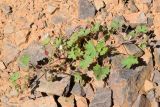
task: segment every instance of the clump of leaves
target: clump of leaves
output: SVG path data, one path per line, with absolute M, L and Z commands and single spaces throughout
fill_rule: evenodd
M 146 25 L 138 25 L 135 30 L 136 33 L 147 33 L 148 31 L 148 29 Z
M 19 72 L 15 72 L 10 76 L 9 80 L 10 80 L 12 84 L 17 90 L 18 92 L 19 88 L 17 82 L 17 81 L 20 77 L 20 73 Z
M 78 56 L 79 57 L 83 55 L 83 51 L 81 51 L 81 49 L 76 45 L 74 48 L 73 46 L 69 52 L 68 50 L 68 58 L 70 58 L 74 60 L 76 60 Z
M 102 40 L 100 41 L 99 41 L 96 47 L 97 52 L 101 55 L 103 55 L 108 52 L 108 47 L 105 46 L 105 42 L 106 41 Z
M 80 83 L 82 86 L 84 83 L 84 79 L 83 81 L 82 76 L 79 72 L 75 72 L 73 76 L 74 76 L 74 80 L 76 83 Z
M 93 71 L 95 76 L 97 80 L 103 80 L 109 73 L 109 67 L 101 67 L 98 63 L 97 65 L 93 67 Z
M 30 55 L 26 54 L 25 54 L 21 56 L 19 60 L 20 62 L 20 64 L 21 66 L 26 68 L 29 67 L 30 57 Z
M 132 55 L 127 56 L 129 57 L 123 59 L 122 62 L 123 67 L 128 68 L 126 69 L 130 69 L 132 66 L 133 65 L 140 63 L 138 62 L 138 58 Z
M 112 33 L 116 31 L 120 28 L 121 28 L 123 24 L 122 21 L 118 20 L 119 19 L 114 19 L 113 21 L 112 19 L 111 25 L 110 23 L 109 29 Z
M 86 69 L 88 66 L 89 68 L 89 65 L 93 62 L 94 58 L 98 57 L 97 56 L 97 52 L 95 47 L 92 41 L 88 41 L 86 45 L 85 46 L 85 52 L 83 58 L 85 58 L 81 61 L 80 62 L 80 67 Z

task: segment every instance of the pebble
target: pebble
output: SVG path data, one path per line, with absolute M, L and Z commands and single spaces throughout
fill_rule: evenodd
M 2 11 L 6 14 L 8 14 L 12 13 L 12 7 L 8 5 L 1 5 L 0 7 Z
M 56 10 L 58 7 L 56 5 L 52 4 L 48 4 L 47 7 L 47 12 L 51 14 L 53 14 Z
M 96 10 L 92 3 L 91 3 L 87 0 L 79 0 L 78 5 L 78 11 L 79 17 L 80 19 L 84 19 L 95 16 Z
M 5 64 L 1 61 L 0 62 L 0 70 L 5 70 L 6 68 Z
M 137 7 L 138 6 L 136 6 L 134 1 L 130 0 L 128 4 L 128 7 L 130 11 L 134 13 L 139 11 Z
M 103 0 L 94 0 L 94 4 L 97 11 L 98 11 L 102 8 L 105 7 L 105 4 Z
M 88 107 L 88 105 L 87 101 L 85 97 L 75 96 L 76 103 L 77 107 Z
M 75 83 L 72 89 L 71 93 L 74 95 L 81 96 L 85 96 L 85 93 L 82 87 L 79 83 Z
M 61 107 L 75 107 L 74 102 L 74 96 L 66 97 L 60 96 L 58 99 L 58 101 L 61 105 Z

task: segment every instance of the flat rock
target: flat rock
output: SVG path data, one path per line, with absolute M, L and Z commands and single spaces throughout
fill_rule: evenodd
M 102 89 L 97 89 L 96 93 L 95 94 L 94 98 L 91 102 L 89 106 L 90 107 L 111 107 L 112 101 L 112 94 L 111 89 L 105 88 L 100 88 Z
M 3 52 L 2 50 L 2 57 L 3 55 L 2 60 L 5 64 L 6 65 L 7 65 L 13 61 L 15 60 L 19 53 L 19 51 L 15 45 L 8 43 L 4 44 L 4 46 L 2 48 Z
M 78 96 L 75 96 L 76 103 L 77 107 L 88 107 L 88 104 L 86 98 Z
M 20 107 L 58 107 L 53 97 L 52 96 L 49 96 L 45 97 L 38 98 L 35 100 L 29 100 L 21 102 Z
M 134 44 L 125 44 L 124 47 L 125 47 L 128 54 L 133 55 L 137 57 L 139 57 L 143 56 L 144 53 L 142 49 L 141 49 L 137 46 Z
M 60 96 L 58 99 L 58 101 L 61 105 L 61 107 L 75 107 L 74 100 L 74 96 L 66 97 Z
M 71 91 L 72 94 L 74 95 L 81 96 L 85 96 L 85 93 L 83 88 L 79 83 L 75 83 Z
M 43 46 L 37 42 L 36 43 L 35 41 L 31 43 L 26 49 L 21 52 L 21 55 L 25 55 L 26 54 L 30 56 L 30 64 L 34 65 L 35 67 L 38 63 L 38 61 L 40 61 L 48 57 L 45 53 L 45 50 Z M 21 64 L 20 65 L 21 67 Z
M 96 10 L 92 3 L 91 3 L 87 0 L 79 0 L 78 5 L 78 10 L 79 18 L 82 19 L 86 19 L 86 18 L 95 16 Z
M 58 78 L 63 78 L 59 81 L 57 81 L 51 82 L 53 81 L 40 80 L 39 88 L 38 86 L 36 89 L 36 91 L 48 93 L 46 94 L 58 95 L 59 96 L 63 95 L 68 84 L 69 86 L 70 82 L 70 76 L 66 75 L 64 75 L 61 77 Z
M 110 70 L 109 83 L 111 88 L 113 92 L 113 96 L 114 104 L 117 105 L 124 107 L 130 107 L 137 98 L 139 90 L 143 87 L 144 83 L 144 81 L 148 78 L 149 78 L 151 72 L 153 67 L 153 63 L 151 59 L 147 66 L 140 66 L 133 70 L 133 69 L 128 70 L 122 69 L 117 68 L 115 67 Z M 119 65 L 118 61 L 117 62 L 116 64 Z M 118 60 L 120 59 L 116 59 Z
M 84 90 L 86 94 L 86 98 L 90 101 L 92 100 L 94 96 L 94 92 L 92 86 L 91 88 L 91 84 L 86 84 L 86 87 L 85 85 Z
M 149 101 L 145 96 L 146 95 L 139 95 L 136 100 L 132 107 L 151 107 L 151 105 Z
M 146 15 L 142 12 L 139 12 L 135 13 L 125 14 L 124 16 L 127 21 L 129 21 L 130 24 L 135 24 L 133 25 L 142 24 L 147 24 L 147 19 Z

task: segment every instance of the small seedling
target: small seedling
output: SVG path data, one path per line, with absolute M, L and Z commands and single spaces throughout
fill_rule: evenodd
M 44 38 L 44 40 L 42 41 L 42 45 L 44 45 L 44 46 L 49 44 L 51 40 L 51 38 L 49 37 L 48 37 Z
M 68 58 L 70 58 L 74 60 L 76 60 L 76 58 L 82 56 L 83 54 L 83 53 L 79 47 L 77 46 L 73 47 L 72 46 L 71 51 L 68 51 Z
M 140 26 L 137 26 L 135 30 L 137 34 L 140 33 L 147 33 L 148 31 L 148 30 L 147 26 L 143 25 L 138 25 Z
M 20 62 L 20 64 L 21 66 L 27 68 L 25 67 L 29 67 L 30 57 L 28 54 L 25 54 L 21 56 L 19 60 Z
M 136 56 L 130 55 L 128 57 L 122 60 L 122 66 L 128 69 L 130 69 L 132 65 L 138 64 L 138 58 L 134 57 Z
M 17 81 L 20 77 L 20 73 L 18 72 L 14 72 L 10 77 L 9 79 L 14 87 L 18 92 L 19 88 L 19 84 L 18 86 Z
M 93 67 L 93 71 L 95 76 L 97 80 L 103 80 L 109 73 L 109 67 L 101 67 L 98 63 L 97 65 Z

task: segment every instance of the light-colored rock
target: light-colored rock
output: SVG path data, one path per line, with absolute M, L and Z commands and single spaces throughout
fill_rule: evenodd
M 159 103 L 154 99 L 151 103 L 151 107 L 159 107 Z
M 53 14 L 56 10 L 58 7 L 56 5 L 52 4 L 48 4 L 47 7 L 47 12 L 51 14 Z
M 15 31 L 15 27 L 14 26 L 10 24 L 6 24 L 4 27 L 4 34 L 10 34 L 14 32 Z
M 35 100 L 29 100 L 22 102 L 21 101 L 20 107 L 58 107 L 53 97 L 51 96 L 47 96 L 49 97 L 44 97 L 38 98 Z
M 67 86 L 68 85 L 70 84 L 70 76 L 66 75 L 61 76 L 63 77 L 59 77 L 63 79 L 62 80 L 53 82 L 52 81 L 40 80 L 40 82 L 39 86 L 36 90 L 36 91 L 48 93 L 47 94 L 57 95 L 60 96 L 64 93 Z
M 6 65 L 7 65 L 11 62 L 15 60 L 18 55 L 19 51 L 15 45 L 9 43 L 5 43 L 3 47 L 2 48 L 2 57 L 3 55 L 2 60 L 5 64 Z
M 1 61 L 0 62 L 0 70 L 5 70 L 6 68 L 5 64 Z
M 87 101 L 84 97 L 76 96 L 75 97 L 77 107 L 88 107 L 88 105 Z
M 125 14 L 124 16 L 127 21 L 129 21 L 129 23 L 134 24 L 147 24 L 147 19 L 146 15 L 142 12 L 137 12 L 139 13 L 135 13 Z
M 104 1 L 102 0 L 94 0 L 94 3 L 96 10 L 99 10 L 105 6 Z
M 75 107 L 74 102 L 74 96 L 66 97 L 60 96 L 58 99 L 58 101 L 61 105 L 63 107 Z
M 151 81 L 147 80 L 145 80 L 144 85 L 144 91 L 147 92 L 154 88 L 153 83 Z
M 20 45 L 26 42 L 27 37 L 29 32 L 28 30 L 22 30 L 15 33 L 15 41 L 17 45 Z

